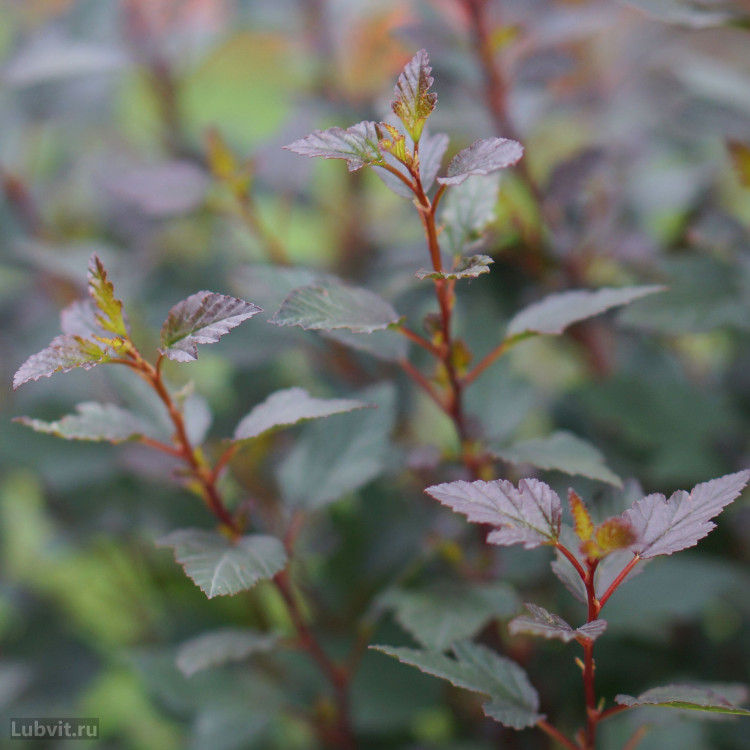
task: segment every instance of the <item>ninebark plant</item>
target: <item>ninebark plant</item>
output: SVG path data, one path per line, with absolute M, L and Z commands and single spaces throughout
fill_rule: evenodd
M 595 750 L 598 723 L 635 706 L 658 705 L 722 714 L 750 714 L 737 705 L 746 695 L 735 685 L 718 690 L 678 684 L 649 690 L 635 698 L 619 694 L 609 707 L 596 693 L 594 645 L 608 625 L 599 614 L 618 587 L 643 561 L 693 546 L 715 526 L 711 520 L 739 495 L 750 477 L 746 470 L 698 485 L 690 492 L 645 496 L 624 513 L 595 525 L 583 500 L 572 489 L 568 497 L 574 526 L 563 525 L 561 500 L 549 486 L 536 479 L 522 479 L 517 487 L 506 480 L 490 480 L 494 458 L 471 429 L 463 401 L 466 389 L 512 346 L 532 336 L 561 333 L 570 325 L 660 289 L 650 286 L 565 292 L 551 296 L 516 314 L 499 343 L 472 367 L 472 352 L 453 330 L 457 284 L 490 271 L 491 257 L 466 254 L 485 226 L 498 187 L 492 176 L 522 159 L 523 149 L 515 140 L 494 137 L 476 142 L 453 157 L 444 175 L 438 176 L 449 138 L 426 133 L 425 126 L 437 102 L 427 55 L 422 49 L 406 66 L 397 83 L 392 122 L 369 122 L 312 133 L 287 147 L 298 154 L 345 160 L 351 172 L 367 166 L 378 170 L 394 191 L 412 201 L 424 229 L 430 267 L 416 271 L 417 278 L 433 285 L 438 313 L 425 321 L 425 334 L 418 333 L 384 298 L 331 277 L 292 290 L 270 322 L 329 332 L 345 329 L 357 335 L 389 330 L 427 351 L 434 358 L 435 370 L 425 375 L 403 353 L 396 358 L 403 370 L 449 416 L 455 426 L 463 469 L 474 481 L 456 481 L 427 488 L 427 494 L 476 523 L 492 526 L 487 542 L 498 545 L 549 546 L 558 553 L 552 570 L 587 607 L 586 622 L 576 628 L 534 603 L 510 623 L 510 634 L 530 634 L 580 644 L 585 706 L 583 727 L 571 737 L 541 714 L 538 696 L 519 664 L 463 637 L 437 647 L 426 638 L 423 649 L 376 647 L 381 651 L 463 688 L 489 696 L 484 713 L 511 728 L 537 727 L 568 750 Z M 52 422 L 21 418 L 31 428 L 69 439 L 139 442 L 178 461 L 185 486 L 200 497 L 217 522 L 216 530 L 178 529 L 160 540 L 209 598 L 249 590 L 258 580 L 270 579 L 285 603 L 297 646 L 306 651 L 330 685 L 335 704 L 333 712 L 311 711 L 308 716 L 323 746 L 351 750 L 358 746 L 349 709 L 351 681 L 370 633 L 365 627 L 353 640 L 352 658 L 340 661 L 330 656 L 311 628 L 288 569 L 305 516 L 305 508 L 290 509 L 276 535 L 248 530 L 264 524 L 228 503 L 221 486 L 222 476 L 241 445 L 281 427 L 372 406 L 353 399 L 318 399 L 298 387 L 275 392 L 239 421 L 234 433 L 214 459 L 203 445 L 207 426 L 189 390 L 174 391 L 164 379 L 164 361 L 187 362 L 197 358 L 197 346 L 212 343 L 262 310 L 257 304 L 203 290 L 174 305 L 162 327 L 158 352 L 153 360 L 144 356 L 132 339 L 124 309 L 98 256 L 91 256 L 88 277 L 89 300 L 75 303 L 62 313 L 63 334 L 25 362 L 15 375 L 14 386 L 77 368 L 116 364 L 135 372 L 157 396 L 169 425 L 168 438 L 132 413 L 112 404 L 83 403 L 74 414 Z M 226 662 L 281 645 L 273 635 L 249 631 L 243 634 L 217 634 L 182 653 L 184 672 L 191 673 L 191 663 Z M 643 734 L 638 730 L 623 750 L 633 750 Z

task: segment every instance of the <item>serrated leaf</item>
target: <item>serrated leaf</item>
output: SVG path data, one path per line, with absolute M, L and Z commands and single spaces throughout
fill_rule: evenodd
M 22 417 L 14 420 L 31 428 L 35 431 L 55 435 L 64 439 L 75 440 L 104 441 L 116 443 L 134 439 L 149 433 L 148 426 L 143 424 L 136 415 L 113 404 L 103 404 L 95 402 L 84 402 L 76 406 L 76 414 L 67 415 L 56 421 L 50 422 Z
M 641 297 L 661 291 L 663 287 L 653 285 L 618 288 L 604 288 L 596 291 L 580 290 L 559 293 L 551 295 L 519 312 L 510 322 L 505 337 L 515 336 L 528 332 L 542 334 L 559 334 L 572 324 L 600 314 L 614 307 L 621 306 Z
M 437 94 L 428 92 L 434 81 L 430 74 L 432 69 L 429 64 L 429 59 L 425 49 L 420 49 L 400 74 L 394 93 L 395 99 L 391 103 L 392 110 L 401 121 L 409 134 L 415 142 L 419 141 L 425 122 L 434 109 L 437 99 Z
M 107 273 L 98 255 L 94 253 L 90 258 L 88 270 L 88 287 L 89 293 L 98 311 L 96 318 L 97 324 L 104 330 L 124 338 L 128 338 L 128 331 L 123 312 L 123 303 L 114 296 L 114 285 L 109 281 Z
M 224 628 L 203 634 L 181 644 L 178 650 L 176 660 L 177 667 L 186 677 L 190 677 L 200 671 L 233 662 L 241 661 L 251 654 L 271 650 L 279 640 L 276 635 L 248 629 L 234 628 Z
M 157 540 L 157 546 L 172 548 L 177 562 L 184 567 L 186 573 L 210 599 L 216 596 L 232 595 L 251 588 L 260 580 L 269 579 L 284 569 L 287 559 L 283 544 L 279 539 L 265 535 L 247 535 L 233 542 L 219 532 L 194 529 L 181 529 Z
M 744 685 L 718 685 L 714 687 L 683 685 L 671 685 L 649 689 L 637 697 L 619 694 L 614 698 L 618 704 L 631 707 L 644 706 L 660 706 L 721 714 L 750 716 L 750 710 L 739 707 L 736 703 L 747 700 L 748 692 Z M 722 693 L 734 693 L 731 700 Z
M 425 647 L 439 651 L 445 650 L 454 642 L 472 637 L 494 618 L 512 615 L 518 609 L 518 599 L 512 588 L 502 583 L 456 583 L 439 581 L 421 589 L 400 589 L 388 592 L 381 601 L 386 605 L 393 608 L 397 622 Z
M 635 502 L 631 508 L 624 512 L 623 517 L 632 527 L 636 540 L 631 549 L 645 559 L 661 555 L 668 555 L 693 546 L 716 527 L 711 520 L 739 496 L 750 478 L 749 469 L 696 485 L 691 492 L 677 491 L 667 500 L 664 495 L 657 493 L 649 495 Z
M 560 617 L 535 604 L 528 603 L 524 604 L 530 615 L 522 615 L 513 619 L 507 626 L 511 635 L 526 634 L 538 636 L 550 639 L 557 639 L 566 643 L 583 638 L 594 640 L 605 632 L 607 625 L 605 620 L 596 620 L 587 623 L 575 629 Z
M 391 387 L 371 388 L 360 394 L 364 401 L 377 403 L 378 409 L 359 411 L 342 415 L 335 420 L 316 423 L 307 426 L 279 468 L 278 477 L 284 498 L 293 506 L 314 509 L 320 508 L 365 485 L 384 471 L 390 445 L 390 437 L 395 421 L 395 393 Z
M 368 408 L 373 405 L 350 399 L 322 399 L 314 398 L 303 388 L 295 387 L 278 391 L 270 395 L 265 401 L 253 408 L 251 412 L 243 418 L 237 426 L 233 439 L 239 441 L 254 438 L 274 428 L 293 425 L 303 421 L 344 413 L 359 409 Z
M 495 452 L 501 459 L 516 464 L 527 464 L 547 470 L 556 470 L 572 475 L 579 475 L 605 482 L 621 488 L 622 480 L 606 466 L 602 454 L 591 444 L 566 431 L 558 431 L 546 437 L 521 442 Z
M 501 656 L 486 647 L 468 642 L 461 642 L 454 645 L 455 660 L 437 651 L 377 646 L 373 648 L 432 675 L 451 682 L 455 686 L 486 695 L 491 699 L 483 705 L 485 714 L 505 725 L 519 730 L 533 725 L 543 717 L 538 713 L 539 703 L 538 694 L 530 683 L 524 670 L 514 662 Z
M 448 165 L 447 176 L 437 178 L 439 183 L 452 186 L 459 185 L 472 175 L 487 175 L 513 165 L 518 162 L 523 155 L 524 149 L 522 145 L 514 140 L 502 138 L 490 138 L 476 141 L 472 145 L 458 153 Z
M 323 282 L 302 287 L 291 292 L 269 322 L 282 326 L 299 326 L 306 330 L 322 330 L 349 329 L 357 333 L 369 333 L 386 328 L 399 321 L 399 316 L 390 304 L 374 293 L 366 289 L 348 286 L 337 282 Z
M 298 154 L 310 157 L 320 157 L 346 160 L 349 171 L 355 171 L 363 167 L 383 162 L 384 158 L 379 149 L 379 143 L 380 137 L 377 124 L 371 121 L 364 121 L 345 129 L 334 127 L 327 130 L 318 130 L 284 147 L 286 149 Z
M 159 351 L 171 359 L 180 362 L 185 362 L 197 359 L 197 345 L 215 343 L 224 335 L 244 321 L 261 312 L 261 308 L 253 304 L 234 297 L 205 291 L 201 291 L 191 295 L 171 308 L 161 330 L 161 347 Z
M 500 177 L 497 173 L 485 176 L 478 175 L 471 177 L 449 191 L 444 200 L 444 206 L 441 218 L 443 230 L 440 236 L 441 242 L 447 252 L 453 255 L 460 255 L 482 238 L 482 232 L 495 218 L 495 209 L 498 197 Z
M 498 527 L 487 536 L 488 543 L 503 545 L 523 544 L 525 548 L 529 549 L 554 542 L 559 537 L 562 511 L 559 497 L 548 485 L 535 479 L 522 479 L 516 488 L 509 480 L 475 481 L 470 483 L 462 480 L 430 487 L 424 491 L 456 512 L 466 515 L 469 521 Z
M 445 279 L 456 280 L 464 278 L 475 278 L 490 271 L 489 266 L 495 262 L 490 256 L 484 255 L 475 255 L 463 259 L 458 263 L 454 269 L 450 271 L 436 272 L 425 269 L 421 269 L 414 274 L 420 281 L 426 278 L 435 279 Z
M 77 335 L 62 335 L 54 338 L 48 347 L 28 358 L 21 366 L 15 374 L 13 380 L 13 389 L 17 388 L 28 381 L 37 380 L 42 377 L 49 377 L 58 372 L 67 372 L 79 367 L 88 370 L 98 364 L 106 362 L 109 358 L 108 352 L 96 343 Z

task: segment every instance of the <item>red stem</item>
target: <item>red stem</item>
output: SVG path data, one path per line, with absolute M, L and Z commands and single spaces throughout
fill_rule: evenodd
M 559 730 L 543 719 L 539 719 L 536 724 L 537 727 L 543 731 L 554 740 L 570 750 L 580 750 L 577 744 L 568 738 Z
M 273 581 L 285 602 L 300 645 L 316 663 L 333 689 L 338 711 L 338 725 L 332 739 L 341 750 L 355 750 L 356 745 L 351 727 L 348 692 L 349 688 L 349 675 L 347 669 L 332 661 L 320 644 L 306 622 L 291 587 L 287 568 L 276 575 Z
M 434 387 L 424 375 L 406 359 L 400 359 L 399 364 L 404 371 L 424 392 L 428 394 L 439 407 L 447 414 L 451 417 L 451 410 Z
M 604 594 L 599 601 L 599 608 L 603 607 L 606 602 L 627 576 L 641 559 L 637 553 L 615 579 Z
M 413 331 L 404 325 L 399 325 L 397 330 L 408 339 L 431 353 L 435 358 L 440 359 L 443 357 L 442 351 L 431 342 L 417 333 Z

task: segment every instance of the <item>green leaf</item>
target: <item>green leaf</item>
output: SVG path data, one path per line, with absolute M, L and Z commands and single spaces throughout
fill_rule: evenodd
M 494 260 L 489 256 L 485 255 L 475 255 L 462 259 L 453 270 L 449 271 L 437 272 L 424 269 L 421 269 L 415 273 L 418 279 L 422 280 L 426 278 L 435 279 L 449 279 L 456 280 L 464 278 L 475 278 L 485 273 L 489 273 L 489 265 L 493 264 Z
M 458 583 L 451 581 L 435 581 L 430 586 L 419 589 L 397 589 L 386 593 L 381 600 L 384 605 L 394 609 L 396 621 L 426 648 L 443 651 L 456 641 L 471 638 L 489 622 L 495 618 L 511 616 L 517 611 L 519 602 L 514 590 L 505 583 Z
M 468 482 L 461 480 L 429 487 L 424 491 L 456 512 L 464 514 L 470 522 L 492 525 L 496 527 L 488 536 L 487 541 L 492 544 L 505 545 L 523 544 L 526 550 L 554 542 L 560 535 L 562 509 L 559 497 L 548 485 L 532 478 L 520 480 L 517 488 L 507 480 L 501 480 Z
M 322 332 L 325 337 L 342 345 L 358 351 L 364 352 L 378 359 L 389 362 L 397 362 L 408 355 L 409 346 L 407 339 L 396 330 L 390 328 L 369 333 L 358 333 L 345 329 Z
M 97 254 L 92 254 L 89 262 L 88 275 L 88 287 L 89 293 L 99 311 L 95 319 L 101 328 L 123 338 L 128 338 L 128 331 L 123 312 L 123 303 L 114 297 L 114 286 L 108 279 L 107 273 Z
M 258 405 L 238 423 L 233 439 L 237 442 L 257 437 L 274 428 L 293 425 L 305 420 L 309 420 L 348 412 L 359 409 L 368 408 L 372 406 L 359 401 L 348 399 L 320 399 L 312 397 L 304 388 L 296 387 L 278 391 L 272 394 L 262 403 Z
M 527 464 L 547 470 L 556 470 L 572 475 L 580 475 L 621 487 L 623 481 L 607 467 L 601 453 L 588 442 L 566 431 L 557 431 L 546 437 L 523 441 L 494 452 L 505 461 L 516 464 Z
M 423 189 L 426 193 L 431 188 L 441 167 L 443 157 L 449 144 L 449 139 L 446 134 L 440 133 L 432 135 L 426 127 L 419 141 L 419 171 Z M 399 196 L 410 200 L 414 200 L 414 193 L 405 183 L 389 171 L 377 166 L 374 171 L 387 187 Z M 392 167 L 400 172 L 406 177 L 411 179 L 407 167 L 392 157 L 387 157 L 385 161 Z
M 264 535 L 249 535 L 242 537 L 234 543 L 218 532 L 195 529 L 176 530 L 157 541 L 157 546 L 173 548 L 176 561 L 184 567 L 186 573 L 210 599 L 216 596 L 233 595 L 241 591 L 250 589 L 260 580 L 269 579 L 284 569 L 287 559 L 283 544 L 279 539 Z
M 159 351 L 171 359 L 180 362 L 185 362 L 197 359 L 197 344 L 208 344 L 217 342 L 220 338 L 238 325 L 262 311 L 260 307 L 235 297 L 204 291 L 200 291 L 191 295 L 171 308 L 161 330 L 161 347 Z
M 478 175 L 471 177 L 449 191 L 444 200 L 444 206 L 441 217 L 443 228 L 440 238 L 445 250 L 453 255 L 460 255 L 482 238 L 482 230 L 495 220 L 495 209 L 498 197 L 500 180 L 498 173 L 485 176 Z
M 519 161 L 523 154 L 524 150 L 520 143 L 510 139 L 498 138 L 490 138 L 477 141 L 467 148 L 459 152 L 448 165 L 447 176 L 437 178 L 440 184 L 452 186 L 459 185 L 473 175 L 487 175 L 513 165 Z
M 306 330 L 324 330 L 328 331 L 344 328 L 357 333 L 368 333 L 386 328 L 399 321 L 399 316 L 390 304 L 374 293 L 366 289 L 348 286 L 335 282 L 325 282 L 302 287 L 291 292 L 269 322 L 282 326 L 299 326 Z
M 241 661 L 253 653 L 270 651 L 279 640 L 276 635 L 248 629 L 232 628 L 223 628 L 200 635 L 181 644 L 177 653 L 176 664 L 180 671 L 187 677 L 205 669 L 221 666 L 228 663 Z
M 616 695 L 615 700 L 618 704 L 630 707 L 645 706 L 659 706 L 722 714 L 750 716 L 750 710 L 739 707 L 735 704 L 747 700 L 748 690 L 744 685 L 732 684 L 710 686 L 672 685 L 650 689 L 636 697 L 625 695 Z
M 17 388 L 24 383 L 44 377 L 49 377 L 58 372 L 67 372 L 79 367 L 88 370 L 98 364 L 106 362 L 110 356 L 107 350 L 102 348 L 99 344 L 77 335 L 64 335 L 55 337 L 48 347 L 28 358 L 21 366 L 15 374 L 13 380 L 13 389 Z
M 551 295 L 519 312 L 510 322 L 505 337 L 515 336 L 526 333 L 551 334 L 561 334 L 568 326 L 587 318 L 598 315 L 612 308 L 626 304 L 634 300 L 663 290 L 662 286 L 649 285 L 619 288 L 605 288 L 595 291 L 583 290 L 569 291 Z
M 345 130 L 339 127 L 334 127 L 327 130 L 318 130 L 284 147 L 286 149 L 298 154 L 310 157 L 320 157 L 346 160 L 349 171 L 355 171 L 366 166 L 383 163 L 384 159 L 378 145 L 380 138 L 377 123 L 370 121 L 363 121 Z
M 50 422 L 23 417 L 14 420 L 31 428 L 35 431 L 54 435 L 71 440 L 106 441 L 116 443 L 138 438 L 149 433 L 149 428 L 136 415 L 116 405 L 93 402 L 84 402 L 76 406 L 77 414 L 66 415 L 59 420 Z
M 514 662 L 499 655 L 486 647 L 468 642 L 460 642 L 453 646 L 455 660 L 437 651 L 381 646 L 371 647 L 422 671 L 450 682 L 455 686 L 486 695 L 491 699 L 483 705 L 485 714 L 505 725 L 519 730 L 533 725 L 543 717 L 538 713 L 539 701 L 537 693 L 530 683 L 524 670 Z
M 691 334 L 711 331 L 728 326 L 744 329 L 748 328 L 747 280 L 735 265 L 710 257 L 682 257 L 669 259 L 664 265 L 667 288 L 659 295 L 639 300 L 630 305 L 618 315 L 618 323 L 646 331 L 668 334 Z
M 534 635 L 550 639 L 557 639 L 567 643 L 574 640 L 586 639 L 594 640 L 604 633 L 608 623 L 603 620 L 596 620 L 585 624 L 575 629 L 558 616 L 535 604 L 528 603 L 524 604 L 530 615 L 522 615 L 513 619 L 508 625 L 510 635 L 525 634 Z
M 415 143 L 419 141 L 425 122 L 434 109 L 437 99 L 437 94 L 428 92 L 434 81 L 430 74 L 432 69 L 429 65 L 429 60 L 427 52 L 423 49 L 418 51 L 400 75 L 394 92 L 395 98 L 391 103 L 392 110 L 401 121 Z
M 390 447 L 390 437 L 395 421 L 395 393 L 391 387 L 385 386 L 361 392 L 362 400 L 375 402 L 379 407 L 374 410 L 359 411 L 341 416 L 335 420 L 312 424 L 307 427 L 279 468 L 278 477 L 284 497 L 291 505 L 310 509 L 319 508 L 365 485 L 384 471 Z

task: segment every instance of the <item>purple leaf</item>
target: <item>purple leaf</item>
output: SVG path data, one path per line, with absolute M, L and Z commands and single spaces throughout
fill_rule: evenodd
M 278 391 L 270 395 L 263 403 L 259 404 L 247 415 L 238 424 L 233 437 L 235 441 L 249 440 L 275 428 L 293 425 L 299 422 L 370 407 L 370 405 L 360 401 L 348 399 L 320 399 L 312 397 L 304 388 L 295 387 Z
M 740 494 L 750 478 L 750 470 L 745 470 L 697 485 L 689 494 L 685 491 L 677 491 L 667 500 L 665 496 L 657 493 L 649 495 L 637 501 L 622 515 L 632 526 L 638 540 L 630 548 L 645 559 L 661 555 L 668 555 L 693 546 L 715 528 L 715 524 L 710 520 L 716 516 Z
M 606 620 L 596 620 L 587 623 L 576 629 L 572 627 L 560 617 L 535 604 L 527 603 L 524 605 L 530 614 L 517 617 L 508 624 L 510 635 L 525 634 L 535 635 L 549 639 L 559 639 L 566 643 L 582 638 L 593 640 L 603 634 L 607 626 Z
M 67 372 L 78 367 L 88 370 L 100 363 L 106 362 L 110 354 L 96 343 L 75 335 L 62 335 L 54 338 L 48 347 L 28 358 L 14 375 L 13 382 L 14 389 L 27 382 L 42 377 L 49 377 L 56 372 Z
M 399 118 L 414 141 L 419 141 L 425 122 L 434 109 L 437 99 L 437 94 L 428 92 L 434 81 L 430 74 L 432 69 L 429 65 L 429 59 L 425 49 L 420 49 L 400 74 L 394 93 L 395 98 L 391 105 L 393 111 Z
M 345 130 L 338 127 L 334 127 L 327 130 L 317 130 L 283 148 L 298 154 L 310 157 L 320 157 L 346 160 L 349 171 L 355 171 L 365 166 L 384 162 L 384 158 L 380 151 L 378 144 L 380 139 L 377 124 L 371 121 L 363 121 Z
M 477 141 L 467 148 L 462 150 L 453 158 L 449 164 L 446 177 L 438 178 L 438 182 L 445 185 L 459 185 L 472 175 L 486 175 L 513 165 L 520 160 L 524 151 L 523 146 L 514 140 L 501 138 L 490 138 Z
M 522 479 L 516 489 L 508 480 L 478 481 L 471 482 L 457 481 L 430 487 L 425 492 L 455 511 L 466 515 L 469 521 L 498 527 L 488 535 L 487 541 L 492 544 L 503 545 L 523 544 L 525 548 L 529 549 L 554 542 L 559 537 L 562 511 L 559 497 L 547 484 L 535 479 Z
M 185 362 L 197 359 L 197 344 L 206 344 L 215 343 L 224 335 L 247 319 L 262 311 L 261 307 L 237 298 L 201 290 L 172 307 L 162 328 L 160 352 L 175 361 Z

